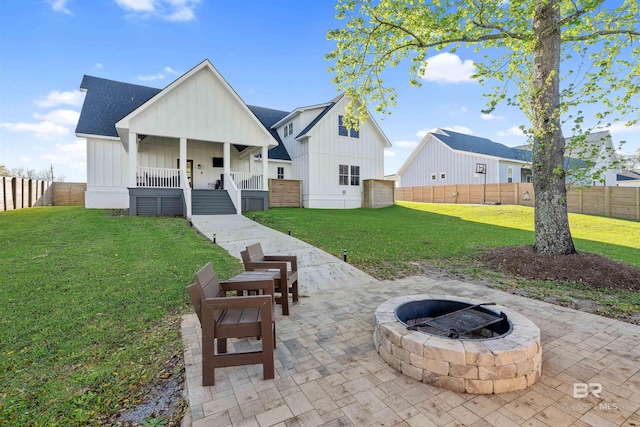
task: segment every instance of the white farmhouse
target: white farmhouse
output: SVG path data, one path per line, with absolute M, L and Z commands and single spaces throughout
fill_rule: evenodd
M 486 184 L 514 182 L 531 182 L 531 170 L 529 164 L 530 154 L 525 150 L 514 149 L 492 141 L 488 139 L 437 128 L 435 132 L 429 132 L 422 140 L 398 171 L 396 179 L 400 187 L 423 186 L 436 186 L 454 184 L 482 184 L 486 178 Z
M 524 147 L 509 147 L 485 138 L 460 133 L 448 130 L 438 129 L 427 134 L 401 167 L 394 178 L 400 187 L 472 184 L 486 184 L 532 182 L 531 162 L 532 152 Z M 574 144 L 571 138 L 565 139 L 568 149 L 563 164 L 568 170 L 568 183 L 588 185 L 604 185 L 615 186 L 617 175 L 620 170 L 609 130 L 588 135 L 584 141 Z M 604 170 L 601 179 L 595 179 L 594 170 Z M 579 177 L 571 172 L 579 170 L 582 172 Z
M 382 179 L 384 175 L 384 152 L 391 144 L 373 118 L 363 123 L 358 131 L 342 126 L 342 117 L 348 100 L 341 95 L 325 103 L 298 108 L 291 112 L 246 105 L 209 61 L 205 60 L 163 89 L 151 88 L 84 75 L 81 88 L 86 94 L 75 135 L 87 139 L 87 189 L 84 200 L 86 208 L 129 208 L 132 215 L 158 214 L 185 215 L 232 213 L 268 208 L 268 178 L 301 180 L 303 206 L 310 208 L 354 208 L 362 206 L 362 181 L 366 179 Z

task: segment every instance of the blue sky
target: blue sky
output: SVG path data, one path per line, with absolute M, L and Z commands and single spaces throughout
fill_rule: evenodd
M 208 0 L 0 0 L 0 164 L 10 169 L 18 167 L 39 171 L 53 166 L 55 175 L 64 175 L 67 181 L 86 182 L 85 140 L 74 137 L 74 131 L 84 95 L 78 89 L 84 74 L 160 88 L 164 87 L 207 57 L 247 104 L 291 111 L 297 107 L 325 102 L 337 95 L 324 55 L 334 47 L 325 37 L 327 31 L 342 24 L 334 18 L 333 0 L 212 1 Z M 421 88 L 409 87 L 408 67 L 398 67 L 385 74 L 386 81 L 398 91 L 398 105 L 379 124 L 394 146 L 385 153 L 385 174 L 395 173 L 427 131 L 440 127 L 484 137 L 512 146 L 526 143 L 516 127 L 527 122 L 520 111 L 501 105 L 491 117 L 480 115 L 486 101 L 481 86 L 469 80 L 475 54 L 462 52 L 456 56 L 445 53 L 431 60 L 428 76 Z M 626 139 L 625 152 L 633 152 L 640 147 L 640 126 L 628 128 L 616 123 L 611 130 L 615 142 Z

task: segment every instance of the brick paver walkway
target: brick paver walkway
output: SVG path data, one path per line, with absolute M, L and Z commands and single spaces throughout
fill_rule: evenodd
M 346 289 L 333 289 L 301 298 L 300 303 L 293 305 L 289 316 L 277 315 L 276 380 L 262 380 L 262 365 L 216 369 L 216 386 L 201 387 L 200 328 L 196 314 L 183 316 L 182 331 L 185 347 L 185 357 L 190 419 L 194 426 L 370 426 L 488 426 L 640 426 L 640 327 L 462 282 L 424 277 L 414 277 L 390 282 L 377 282 L 350 286 Z M 528 317 L 541 328 L 543 353 L 543 375 L 538 383 L 525 391 L 489 396 L 461 394 L 427 385 L 398 373 L 380 358 L 373 346 L 373 313 L 380 303 L 397 296 L 424 293 L 474 298 L 503 304 Z M 574 383 L 597 383 L 602 385 L 601 397 L 573 398 Z M 255 340 L 234 341 L 236 348 L 246 349 L 257 344 Z

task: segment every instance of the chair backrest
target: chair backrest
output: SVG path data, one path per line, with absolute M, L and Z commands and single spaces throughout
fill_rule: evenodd
M 248 256 L 249 262 L 259 262 L 264 260 L 264 254 L 260 243 L 256 243 L 246 247 L 246 251 Z M 244 262 L 244 257 L 243 260 Z
M 191 298 L 192 303 L 200 321 L 202 321 L 202 300 L 206 298 L 215 298 L 224 296 L 224 292 L 221 287 L 219 280 L 216 275 L 210 262 L 208 263 L 194 274 L 196 282 L 186 288 Z M 218 318 L 218 313 L 216 313 L 214 317 Z

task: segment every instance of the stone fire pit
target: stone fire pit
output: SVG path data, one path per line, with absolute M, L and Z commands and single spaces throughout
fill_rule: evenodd
M 455 304 L 475 305 L 487 302 L 447 296 L 414 295 L 398 297 L 381 304 L 375 312 L 375 322 L 374 341 L 377 351 L 384 360 L 397 370 L 410 377 L 423 382 L 455 391 L 476 394 L 495 394 L 522 390 L 534 384 L 540 378 L 542 349 L 540 343 L 540 329 L 525 317 L 503 306 L 497 305 L 482 307 L 484 312 L 495 312 L 497 317 L 503 312 L 508 319 L 510 326 L 500 331 L 500 336 L 486 338 L 479 334 L 452 338 L 418 330 L 410 330 L 404 320 L 400 320 L 396 314 L 396 309 L 413 301 L 422 301 L 447 300 Z M 490 331 L 484 336 L 492 336 Z

